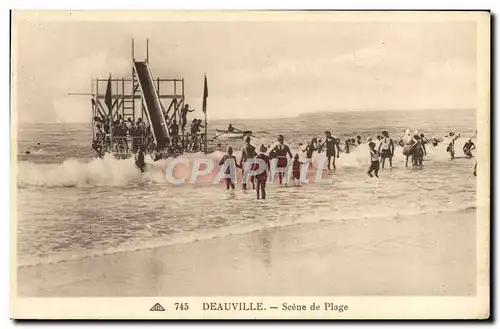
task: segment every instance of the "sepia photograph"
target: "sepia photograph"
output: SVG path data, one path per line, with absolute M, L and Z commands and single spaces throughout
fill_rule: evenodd
M 11 206 L 11 316 L 17 318 L 414 318 L 485 319 L 489 317 L 490 169 L 490 13 L 486 11 L 427 12 L 369 11 L 348 12 L 156 11 L 12 11 L 11 16 Z

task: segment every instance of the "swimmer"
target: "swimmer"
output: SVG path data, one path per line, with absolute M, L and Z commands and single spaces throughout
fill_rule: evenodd
M 262 172 L 256 175 L 257 187 L 256 189 L 257 193 L 257 199 L 263 198 L 263 201 L 266 197 L 266 193 L 265 189 L 268 176 L 268 173 L 270 165 L 270 159 L 266 154 L 267 150 L 267 146 L 261 145 L 259 150 L 259 154 L 255 157 L 258 159 L 262 160 L 266 167 Z
M 421 167 L 423 166 L 423 162 L 424 150 L 422 142 L 420 136 L 416 135 L 414 137 L 415 143 L 412 147 L 412 162 L 414 167 Z
M 415 143 L 415 141 L 413 137 L 410 132 L 410 129 L 406 129 L 405 134 L 401 139 L 400 142 L 402 142 L 403 149 L 403 153 L 405 156 L 405 167 L 407 167 L 409 158 L 412 154 L 413 150 L 413 147 L 412 147 Z
M 317 151 L 318 147 L 317 142 L 317 138 L 314 137 L 310 142 L 305 148 L 304 151 L 306 154 L 306 158 L 308 159 L 312 159 L 313 152 L 316 151 Z
M 465 143 L 463 147 L 463 151 L 466 157 L 471 158 L 469 157 L 473 157 L 472 153 L 472 149 L 473 150 L 476 148 L 474 143 L 472 141 L 470 137 L 466 143 Z
M 369 145 L 370 158 L 371 164 L 367 173 L 371 177 L 373 177 L 372 172 L 374 173 L 375 177 L 379 178 L 378 177 L 378 173 L 380 165 L 379 162 L 379 156 L 378 152 L 375 148 L 376 144 L 374 142 L 370 142 Z
M 224 165 L 227 161 L 233 161 L 234 164 L 236 164 L 236 159 L 234 155 L 233 154 L 233 149 L 230 145 L 227 150 L 227 154 L 223 156 L 219 163 L 220 166 Z M 235 189 L 235 185 L 231 177 L 227 177 L 225 178 L 226 184 L 226 189 L 228 190 L 231 188 L 233 190 Z M 225 174 L 231 174 L 231 164 L 228 164 Z
M 332 137 L 331 132 L 329 131 L 325 131 L 325 136 L 326 136 L 324 144 L 326 146 L 327 166 L 328 170 L 331 170 L 331 164 L 333 164 L 333 168 L 335 170 L 336 169 L 335 160 L 336 156 L 338 158 L 340 153 L 340 149 L 337 138 Z M 333 158 L 333 163 L 332 163 L 331 159 Z
M 146 165 L 144 155 L 144 151 L 145 151 L 143 146 L 142 145 L 139 149 L 138 153 L 136 155 L 135 163 L 138 169 L 143 173 L 146 171 Z
M 271 158 L 277 158 L 277 163 L 276 167 L 282 169 L 287 168 L 288 162 L 292 157 L 291 151 L 288 145 L 284 144 L 284 135 L 278 135 L 277 141 L 278 141 L 277 145 L 271 150 L 270 155 Z M 280 185 L 283 185 L 283 178 L 285 177 L 283 172 L 278 172 L 278 176 Z M 287 184 L 285 179 L 285 185 Z
M 359 134 L 356 138 L 357 138 L 356 143 L 357 141 L 357 145 L 361 145 L 362 144 L 361 137 Z
M 437 146 L 439 143 L 439 141 L 436 137 L 432 136 L 431 141 L 431 142 L 433 146 L 433 147 L 437 147 Z
M 295 154 L 293 163 L 292 168 L 292 176 L 294 180 L 295 184 L 299 184 L 300 180 L 301 163 L 299 160 L 299 155 L 297 154 Z
M 460 135 L 459 133 L 456 134 L 450 131 L 448 141 L 448 145 L 446 150 L 449 154 L 450 152 L 450 160 L 453 160 L 455 157 L 455 143 L 456 139 L 458 139 Z
M 426 146 L 425 145 L 429 143 L 429 141 L 422 132 L 420 135 L 420 142 L 421 142 L 424 154 L 425 155 L 427 155 L 426 148 Z
M 389 159 L 389 164 L 392 169 L 392 159 L 394 155 L 394 144 L 387 131 L 383 131 L 382 134 L 382 138 L 379 145 L 378 150 L 382 160 L 381 167 L 384 168 L 386 158 L 387 159 Z
M 245 181 L 242 184 L 242 189 L 245 190 L 247 189 L 247 182 L 248 176 L 245 180 L 245 171 L 247 161 L 248 162 L 252 162 L 256 155 L 255 146 L 250 144 L 251 138 L 250 136 L 246 136 L 244 140 L 245 143 L 241 151 L 242 156 L 241 157 L 240 166 L 242 169 L 242 177 Z M 253 173 L 250 178 L 252 185 L 252 189 L 255 189 L 255 179 Z M 250 172 L 256 169 L 255 167 L 256 163 L 252 163 L 249 168 L 247 168 Z
M 344 148 L 343 152 L 347 154 L 351 153 L 350 152 L 350 149 L 351 139 L 346 139 L 344 143 Z

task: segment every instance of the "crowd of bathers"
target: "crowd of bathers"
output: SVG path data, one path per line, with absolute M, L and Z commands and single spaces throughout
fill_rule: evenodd
M 461 133 L 449 133 L 445 138 L 437 138 L 433 137 L 429 139 L 417 131 L 412 134 L 408 128 L 404 135 L 395 142 L 389 135 L 388 131 L 383 131 L 375 138 L 367 138 L 370 163 L 367 173 L 370 177 L 378 177 L 380 167 L 384 168 L 387 159 L 391 168 L 396 145 L 402 146 L 402 152 L 405 156 L 405 167 L 407 167 L 410 157 L 413 168 L 421 168 L 429 145 L 436 147 L 439 143 L 448 142 L 446 150 L 450 155 L 451 160 L 455 158 L 455 144 Z M 277 144 L 268 151 L 268 146 L 261 145 L 259 149 L 252 145 L 250 136 L 244 136 L 244 144 L 241 151 L 241 157 L 237 167 L 243 170 L 250 170 L 260 173 L 256 175 L 250 175 L 250 181 L 252 188 L 257 190 L 257 199 L 265 199 L 266 195 L 265 187 L 270 169 L 270 159 L 276 159 L 276 169 L 285 169 L 291 160 L 292 178 L 296 183 L 300 183 L 301 167 L 303 163 L 297 153 L 293 156 L 289 146 L 285 144 L 283 135 L 278 135 Z M 326 154 L 326 166 L 328 170 L 336 169 L 335 159 L 340 157 L 340 153 L 350 153 L 353 147 L 357 147 L 363 143 L 360 135 L 355 138 L 348 138 L 344 140 L 344 149 L 340 148 L 341 140 L 333 136 L 330 131 L 324 131 L 324 140 L 315 137 L 307 144 L 299 144 L 300 149 L 305 153 L 306 162 L 311 163 L 314 152 Z M 471 157 L 475 146 L 470 137 L 462 148 L 466 157 Z M 223 165 L 229 160 L 236 162 L 236 158 L 233 154 L 233 148 L 229 146 L 226 153 L 218 164 Z M 279 185 L 286 184 L 284 172 L 277 170 Z M 234 181 L 229 176 L 226 180 L 226 189 L 235 189 Z M 257 158 L 267 167 L 263 170 L 258 170 L 258 164 L 251 160 Z M 247 190 L 247 182 L 243 182 L 242 186 L 243 190 Z M 245 163 L 250 160 L 251 164 L 246 167 Z M 476 170 L 475 166 L 474 175 Z
M 92 143 L 92 148 L 101 156 L 106 152 L 115 152 L 119 154 L 127 154 L 131 152 L 135 154 L 142 147 L 148 152 L 155 152 L 155 146 L 151 126 L 139 117 L 135 122 L 130 117 L 124 120 L 121 114 L 117 116 L 119 117 L 110 124 L 108 118 L 104 119 L 98 116 L 94 117 L 94 135 Z M 170 137 L 166 142 L 169 153 L 176 153 L 184 151 L 197 151 L 203 149 L 203 139 L 200 134 L 201 130 L 204 126 L 201 119 L 193 119 L 190 128 L 190 134 L 185 134 L 188 113 L 195 111 L 190 109 L 187 103 L 179 110 L 180 126 L 178 124 L 175 115 L 170 121 L 166 114 L 165 117 Z M 181 133 L 185 138 L 181 139 Z
M 94 117 L 94 136 L 92 144 L 92 148 L 100 155 L 102 155 L 106 152 L 114 151 L 118 153 L 128 153 L 129 151 L 136 153 L 140 147 L 149 145 L 152 140 L 152 133 L 149 125 L 140 118 L 138 118 L 135 122 L 130 118 L 124 120 L 122 116 L 118 115 L 117 119 L 113 121 L 110 126 L 109 120 L 103 119 L 98 116 Z M 113 136 L 113 140 L 112 142 L 111 136 Z

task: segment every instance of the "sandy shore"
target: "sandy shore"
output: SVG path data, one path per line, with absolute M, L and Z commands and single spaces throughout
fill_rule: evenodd
M 380 219 L 370 219 L 297 225 L 289 227 L 270 229 L 205 241 L 140 251 L 128 252 L 56 264 L 18 268 L 18 292 L 20 296 L 62 296 L 67 297 L 90 296 L 112 297 L 125 296 L 191 296 L 300 295 L 304 296 L 337 295 L 351 296 L 358 295 L 388 296 L 421 295 L 474 295 L 476 278 L 476 211 L 463 211 Z

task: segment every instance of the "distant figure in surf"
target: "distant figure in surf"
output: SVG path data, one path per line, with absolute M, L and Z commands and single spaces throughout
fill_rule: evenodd
M 473 157 L 472 152 L 476 147 L 475 146 L 470 137 L 466 143 L 465 143 L 463 147 L 463 151 L 466 157 Z
M 373 142 L 369 142 L 369 148 L 370 158 L 371 164 L 367 173 L 370 177 L 373 177 L 372 172 L 374 173 L 375 177 L 379 178 L 378 177 L 378 173 L 380 165 L 379 162 L 379 156 L 378 152 L 375 148 L 376 144 Z
M 233 149 L 230 145 L 227 150 L 227 154 L 223 156 L 219 163 L 220 166 L 225 165 L 227 161 L 233 161 L 233 165 L 230 163 L 227 164 L 227 168 L 225 174 L 234 175 L 237 173 L 231 173 L 231 168 L 232 166 L 236 166 L 236 159 L 234 155 L 233 154 Z M 235 185 L 231 177 L 226 177 L 225 179 L 226 185 L 226 189 L 228 190 L 231 188 L 233 190 L 235 189 Z M 233 167 L 234 171 L 237 168 Z
M 338 158 L 340 153 L 340 149 L 339 144 L 337 138 L 332 137 L 331 132 L 329 131 L 325 131 L 325 136 L 326 136 L 324 144 L 326 146 L 327 166 L 328 170 L 331 170 L 331 165 L 333 164 L 333 169 L 335 170 L 336 168 L 335 160 L 336 156 Z M 332 157 L 333 159 L 333 163 L 332 162 Z
M 247 189 L 247 181 L 248 177 L 245 177 L 245 170 L 249 170 L 251 172 L 256 169 L 256 163 L 252 163 L 256 155 L 255 146 L 250 144 L 251 140 L 251 136 L 246 136 L 244 139 L 244 145 L 241 151 L 241 157 L 240 166 L 242 169 L 242 177 L 244 180 L 242 184 L 242 189 L 245 190 Z M 250 178 L 252 185 L 252 189 L 255 189 L 255 179 L 254 175 L 251 175 Z M 247 162 L 251 163 L 247 169 Z
M 289 158 L 291 159 L 293 157 L 289 146 L 284 144 L 284 136 L 279 134 L 277 139 L 278 143 L 271 151 L 269 156 L 277 159 L 277 163 L 276 167 L 280 169 L 286 169 L 288 164 Z M 283 178 L 285 177 L 285 173 L 281 172 L 278 172 L 279 184 L 283 186 Z M 287 184 L 285 180 L 285 185 Z
M 433 136 L 431 139 L 431 144 L 432 142 L 433 147 L 437 147 L 440 141 L 439 140 L 439 139 Z
M 266 189 L 265 191 L 266 184 L 268 177 L 268 172 L 270 169 L 270 158 L 266 155 L 267 149 L 264 145 L 260 145 L 259 153 L 256 157 L 256 158 L 261 160 L 265 165 L 266 166 L 264 170 L 260 173 L 256 175 L 257 189 L 256 187 L 257 195 L 257 199 L 263 198 L 263 201 L 266 197 Z M 260 169 L 261 168 L 256 168 L 256 170 Z
M 356 143 L 357 141 L 357 145 L 361 145 L 362 143 L 361 137 L 359 134 L 357 137 Z
M 145 159 L 144 155 L 145 151 L 143 146 L 141 146 L 138 151 L 136 155 L 135 163 L 138 169 L 143 173 L 146 171 L 146 166 Z
M 382 138 L 379 145 L 378 150 L 382 160 L 381 167 L 384 168 L 386 158 L 387 159 L 389 159 L 389 164 L 392 169 L 392 159 L 394 155 L 394 144 L 387 131 L 383 131 L 382 134 Z

